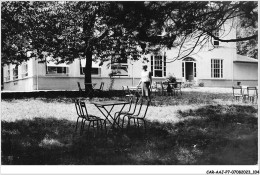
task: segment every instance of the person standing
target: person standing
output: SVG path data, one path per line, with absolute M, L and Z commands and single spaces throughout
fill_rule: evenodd
M 150 93 L 151 95 L 150 88 L 150 87 L 152 83 L 152 76 L 151 72 L 147 70 L 147 65 L 144 65 L 142 66 L 141 79 L 138 85 L 136 86 L 140 86 L 141 83 L 142 93 L 142 97 L 144 97 L 148 98 L 149 102 L 151 100 Z

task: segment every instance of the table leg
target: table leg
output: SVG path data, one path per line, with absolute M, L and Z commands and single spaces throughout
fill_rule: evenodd
M 100 108 L 100 107 L 105 109 L 107 111 L 104 107 L 99 106 L 95 105 L 103 115 L 104 117 L 105 115 L 105 117 L 109 122 L 109 123 L 113 125 L 113 123 L 109 120 L 108 115 L 105 114 Z M 110 109 L 110 111 L 111 111 L 111 110 Z
M 103 115 L 109 122 L 112 126 L 113 128 L 115 124 L 120 128 L 122 127 L 115 121 L 117 120 L 119 115 L 117 116 L 114 115 L 114 118 L 111 114 L 112 110 L 114 107 L 114 105 L 111 107 L 109 111 L 104 107 L 106 106 L 101 106 L 95 105 Z M 118 112 L 121 113 L 126 104 L 123 104 L 123 105 L 120 111 Z M 103 108 L 106 112 L 106 114 L 100 109 Z M 112 122 L 110 121 L 108 116 L 110 116 L 110 118 L 114 121 Z

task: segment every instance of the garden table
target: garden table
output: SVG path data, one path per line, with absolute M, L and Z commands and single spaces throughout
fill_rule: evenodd
M 96 84 L 97 83 L 85 83 L 85 86 L 88 93 L 87 96 L 89 96 L 89 94 L 94 94 L 94 88 Z M 89 86 L 88 87 L 88 85 L 89 85 Z M 91 86 L 90 87 L 90 85 L 91 85 Z M 91 87 L 93 88 L 90 88 Z
M 113 128 L 115 124 L 120 128 L 121 128 L 119 124 L 119 123 L 116 122 L 117 116 L 113 115 L 111 115 L 112 110 L 114 107 L 114 106 L 118 105 L 122 105 L 121 109 L 120 109 L 119 113 L 121 113 L 126 104 L 128 104 L 131 102 L 124 101 L 112 100 L 108 100 L 110 101 L 106 101 L 90 102 L 95 105 L 104 116 L 110 123 L 111 124 L 112 124 L 112 128 Z M 112 120 L 112 122 L 109 120 L 109 116 Z M 112 107 L 109 109 L 107 109 L 107 107 Z

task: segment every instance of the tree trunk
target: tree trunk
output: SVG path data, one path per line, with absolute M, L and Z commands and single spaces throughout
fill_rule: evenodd
M 90 84 L 86 84 L 87 83 L 92 83 L 91 73 L 92 65 L 92 50 L 89 46 L 86 51 L 86 60 L 85 71 L 85 90 L 87 91 L 88 89 L 92 89 L 92 85 Z

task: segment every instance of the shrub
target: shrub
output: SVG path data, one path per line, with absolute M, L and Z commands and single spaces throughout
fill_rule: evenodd
M 177 81 L 175 76 L 171 74 L 169 74 L 166 79 L 167 81 L 171 83 L 175 83 Z
M 199 87 L 204 87 L 204 82 L 200 82 L 199 85 Z

